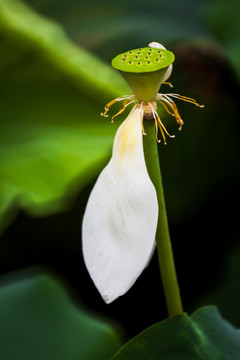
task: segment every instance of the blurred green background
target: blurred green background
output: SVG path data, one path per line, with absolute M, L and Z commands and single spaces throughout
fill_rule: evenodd
M 239 191 L 240 169 L 239 161 L 240 149 L 239 95 L 240 73 L 240 30 L 237 17 L 240 10 L 240 1 L 207 0 L 135 1 L 30 0 L 23 2 L 11 0 L 0 0 L 0 233 L 0 269 L 4 282 L 24 286 L 25 276 L 37 280 L 43 273 L 61 283 L 78 307 L 80 302 L 98 318 L 114 319 L 113 328 L 124 327 L 126 339 L 167 316 L 161 285 L 156 255 L 147 269 L 128 293 L 110 305 L 104 305 L 83 264 L 81 249 L 81 221 L 90 191 L 100 171 L 110 159 L 114 133 L 124 117 L 117 118 L 114 125 L 100 116 L 105 104 L 113 98 L 131 92 L 118 73 L 110 67 L 111 59 L 120 52 L 146 45 L 152 41 L 158 41 L 175 53 L 176 59 L 171 79 L 174 89 L 162 85 L 161 92 L 175 92 L 194 98 L 206 108 L 200 109 L 185 103 L 176 103 L 185 123 L 182 131 L 178 133 L 176 124 L 166 115 L 162 117 L 170 133 L 176 133 L 175 140 L 169 139 L 167 146 L 158 145 L 170 228 L 178 274 L 185 310 L 191 312 L 199 306 L 211 303 L 218 305 L 223 315 L 236 326 L 240 326 L 240 270 Z M 23 275 L 19 277 L 18 272 L 33 266 L 35 270 Z M 4 280 L 6 274 L 14 271 L 15 275 Z M 15 302 L 9 302 L 9 311 L 15 308 Z

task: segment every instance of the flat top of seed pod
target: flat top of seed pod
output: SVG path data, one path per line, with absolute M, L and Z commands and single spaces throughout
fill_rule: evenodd
M 132 50 L 118 55 L 112 60 L 112 66 L 118 70 L 126 72 L 139 73 L 147 72 L 151 72 L 159 70 L 169 66 L 169 65 L 173 63 L 175 58 L 173 53 L 167 50 L 163 49 L 148 47 L 144 47 L 146 48 L 141 48 Z

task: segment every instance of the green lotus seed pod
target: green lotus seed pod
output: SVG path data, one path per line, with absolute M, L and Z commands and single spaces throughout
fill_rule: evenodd
M 138 100 L 147 103 L 155 100 L 165 74 L 168 68 L 174 61 L 174 54 L 167 50 L 159 48 L 147 47 L 136 49 L 123 53 L 115 57 L 112 61 L 112 66 L 118 70 L 119 70 L 133 91 Z

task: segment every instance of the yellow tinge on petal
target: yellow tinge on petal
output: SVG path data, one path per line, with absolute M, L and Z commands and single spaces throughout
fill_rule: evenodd
M 142 134 L 142 128 L 138 126 L 138 129 L 136 126 L 136 122 L 141 123 L 141 118 L 142 114 L 139 108 L 135 106 L 128 118 L 128 121 L 123 122 L 118 131 L 115 138 L 113 150 L 113 156 L 115 160 L 119 167 L 123 164 L 126 168 L 126 162 L 128 162 L 129 158 L 133 158 L 133 157 L 137 158 L 138 153 L 143 149 L 141 136 Z

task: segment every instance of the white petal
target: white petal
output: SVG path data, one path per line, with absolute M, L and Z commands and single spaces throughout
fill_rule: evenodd
M 134 107 L 129 115 L 119 128 L 114 140 L 113 153 L 111 160 L 101 173 L 91 193 L 84 216 L 82 233 L 83 241 L 83 252 L 86 265 L 91 277 L 106 303 L 109 303 L 125 293 L 131 287 L 148 263 L 154 246 L 158 214 L 158 208 L 156 192 L 147 172 L 144 157 L 142 140 L 141 113 L 139 107 Z
M 164 49 L 166 50 L 166 48 L 161 44 L 157 42 L 152 42 L 148 44 L 148 46 L 153 48 Z M 172 68 L 173 68 L 172 64 L 170 65 L 169 65 L 167 70 L 164 76 L 163 81 L 164 82 L 169 78 L 172 72 Z
M 173 66 L 171 63 L 168 67 L 168 68 L 163 78 L 163 82 L 165 82 L 170 76 L 172 72 Z
M 152 42 L 148 44 L 149 47 L 161 49 L 165 49 L 166 51 L 166 48 L 161 44 L 157 42 Z

